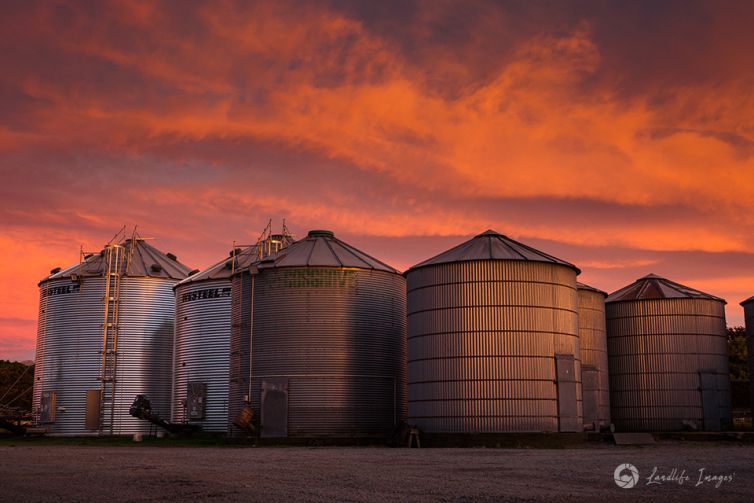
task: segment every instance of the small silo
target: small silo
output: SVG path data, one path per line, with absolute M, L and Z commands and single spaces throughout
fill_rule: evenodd
M 607 335 L 610 376 L 610 400 L 612 421 L 618 431 L 668 431 L 698 428 L 716 432 L 731 421 L 731 400 L 724 300 L 655 275 L 650 274 L 608 296 L 606 302 Z
M 583 431 L 578 316 L 577 275 L 580 271 L 573 265 L 492 231 L 488 231 L 407 270 L 408 310 L 408 421 L 429 433 L 474 433 Z
M 231 323 L 231 278 L 236 271 L 245 270 L 260 258 L 283 248 L 293 241 L 289 234 L 263 236 L 258 244 L 230 251 L 228 257 L 199 273 L 186 278 L 175 286 L 176 310 L 172 416 L 174 422 L 190 422 L 199 426 L 205 432 L 227 432 L 229 427 L 228 417 Z
M 249 317 L 237 323 L 247 323 L 252 329 L 239 342 L 251 351 L 250 369 L 248 353 L 241 355 L 242 349 L 234 347 L 235 366 L 247 372 L 246 390 L 235 390 L 249 395 L 253 409 L 259 413 L 262 437 L 385 437 L 405 418 L 405 362 L 406 352 L 405 279 L 393 268 L 339 240 L 330 231 L 310 231 L 307 237 L 260 262 L 248 272 L 250 281 L 240 301 Z
M 753 296 L 741 302 L 744 309 L 745 317 L 746 337 L 748 360 L 748 364 L 750 379 L 750 400 L 753 417 L 754 415 L 754 296 Z
M 597 430 L 610 425 L 609 382 L 605 310 L 605 300 L 607 293 L 583 283 L 578 283 L 579 311 L 579 324 L 583 405 L 583 413 L 584 423 L 587 428 Z
M 147 394 L 154 410 L 166 418 L 170 412 L 171 363 L 175 306 L 172 286 L 187 276 L 189 269 L 178 261 L 174 255 L 162 252 L 135 236 L 116 243 L 110 243 L 99 253 L 83 256 L 80 262 L 62 271 L 56 271 L 40 282 L 40 308 L 34 394 L 35 421 L 53 434 L 65 435 L 149 433 L 150 424 L 131 417 L 128 410 L 137 394 Z

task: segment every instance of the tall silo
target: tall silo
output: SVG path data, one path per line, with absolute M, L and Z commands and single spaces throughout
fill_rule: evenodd
M 605 309 L 605 299 L 608 293 L 582 283 L 577 283 L 579 303 L 579 324 L 583 405 L 583 413 L 584 423 L 588 428 L 597 430 L 610 425 L 609 382 L 607 347 Z
M 754 296 L 753 296 L 741 302 L 744 309 L 745 317 L 746 337 L 748 360 L 748 364 L 750 379 L 750 397 L 753 417 L 754 415 Z
M 175 286 L 176 310 L 172 416 L 174 422 L 189 422 L 200 426 L 204 432 L 228 432 L 228 406 L 230 375 L 231 303 L 231 278 L 236 271 L 246 270 L 250 265 L 266 255 L 280 250 L 292 242 L 290 235 L 285 233 L 278 235 L 263 235 L 258 244 L 230 251 L 228 257 L 199 273 L 186 278 Z
M 405 279 L 393 268 L 339 240 L 330 231 L 310 231 L 307 237 L 259 263 L 249 271 L 250 283 L 243 293 L 242 303 L 249 315 L 250 332 L 242 342 L 251 349 L 251 369 L 246 354 L 237 366 L 251 372 L 246 393 L 259 416 L 262 437 L 383 437 L 389 434 L 399 422 L 405 420 L 405 366 L 406 348 Z
M 40 282 L 40 313 L 37 350 L 39 371 L 35 373 L 34 406 L 36 422 L 53 434 L 64 435 L 149 433 L 150 425 L 129 415 L 128 410 L 137 394 L 147 394 L 156 412 L 168 417 L 170 410 L 171 363 L 175 304 L 171 286 L 188 275 L 188 268 L 177 261 L 175 255 L 163 253 L 135 235 L 131 238 L 110 243 L 99 253 L 83 256 L 80 262 L 64 270 L 55 272 Z
M 619 431 L 668 431 L 699 428 L 711 431 L 719 430 L 731 421 L 731 400 L 724 300 L 650 273 L 606 298 L 607 335 L 610 376 L 610 399 L 612 420 Z
M 578 315 L 577 275 L 580 271 L 573 265 L 492 231 L 488 231 L 408 270 L 408 420 L 426 432 L 447 433 L 488 433 L 526 431 L 583 431 Z

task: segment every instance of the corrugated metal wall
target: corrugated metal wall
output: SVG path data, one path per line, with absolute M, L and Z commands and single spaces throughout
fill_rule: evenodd
M 35 395 L 45 392 L 55 392 L 57 396 L 57 407 L 65 409 L 56 412 L 56 422 L 45 425 L 52 434 L 95 434 L 97 431 L 85 430 L 86 390 L 101 388 L 100 376 L 101 362 L 104 278 L 85 278 L 80 285 L 67 279 L 60 279 L 43 283 L 40 287 L 40 292 L 47 292 L 46 332 L 44 338 L 41 380 L 34 383 L 40 387 L 35 390 Z
M 154 428 L 147 422 L 130 416 L 128 411 L 137 394 L 146 394 L 151 402 L 152 410 L 164 418 L 169 418 L 171 409 L 172 346 L 174 333 L 175 301 L 172 288 L 176 281 L 156 278 L 136 278 L 126 277 L 122 283 L 119 321 L 120 327 L 118 341 L 118 381 L 117 385 L 115 434 L 129 434 L 137 432 L 147 432 Z
M 606 329 L 605 306 L 605 295 L 596 291 L 585 289 L 579 289 L 579 324 L 581 359 L 582 366 L 592 366 L 597 373 L 596 386 L 594 390 L 583 389 L 585 402 L 587 393 L 593 391 L 597 398 L 595 417 L 587 417 L 585 411 L 584 423 L 597 423 L 601 426 L 608 426 L 610 421 L 609 382 Z
M 231 282 L 229 278 L 184 283 L 175 289 L 176 313 L 176 327 L 175 331 L 172 417 L 174 422 L 182 422 L 190 420 L 185 413 L 188 382 L 198 382 L 206 384 L 205 414 L 203 420 L 192 420 L 191 423 L 200 425 L 203 431 L 224 432 L 228 431 L 228 406 L 231 312 Z
M 743 304 L 745 316 L 746 336 L 748 355 L 748 365 L 750 376 L 750 392 L 752 412 L 754 415 L 754 301 Z
M 47 305 L 47 285 L 40 286 L 40 295 L 38 315 L 38 325 L 35 356 L 34 383 L 32 399 L 32 415 L 35 422 L 39 421 L 39 413 L 40 401 L 42 390 L 42 383 L 44 364 L 44 352 L 46 329 Z
M 683 298 L 613 302 L 606 305 L 609 365 L 610 371 L 610 397 L 612 421 L 620 431 L 667 431 L 684 429 L 683 420 L 694 421 L 699 428 L 703 428 L 704 420 L 699 371 L 709 369 L 717 374 L 720 417 L 723 423 L 731 421 L 731 406 L 728 355 L 724 303 L 714 300 Z
M 408 364 L 409 422 L 428 432 L 465 432 L 558 431 L 558 398 L 555 363 L 555 353 L 575 355 L 575 378 L 580 379 L 580 361 L 576 272 L 569 267 L 541 262 L 517 261 L 469 261 L 423 267 L 408 271 Z M 578 382 L 576 413 L 581 421 L 581 388 Z
M 405 279 L 399 275 L 378 270 L 311 268 L 283 268 L 263 270 L 256 278 L 254 295 L 252 407 L 260 411 L 260 389 L 264 380 L 288 379 L 288 436 L 375 437 L 389 435 L 397 423 L 406 419 L 406 334 Z
M 231 333 L 229 371 L 228 418 L 230 423 L 237 418 L 240 411 L 244 404 L 244 398 L 249 391 L 250 353 L 249 355 L 251 308 L 251 274 L 246 270 L 232 277 L 231 306 Z
M 49 281 L 41 286 L 41 290 L 53 291 L 53 295 L 47 295 L 47 307 L 41 380 L 36 382 L 41 388 L 34 394 L 46 391 L 56 391 L 58 410 L 55 422 L 47 425 L 51 434 L 97 434 L 94 430 L 85 430 L 86 391 L 101 389 L 102 333 L 104 278 L 83 278 L 78 291 L 59 293 L 69 288 L 74 290 L 78 285 L 67 279 Z M 166 418 L 170 412 L 170 387 L 174 310 L 172 286 L 176 281 L 151 278 L 123 278 L 121 285 L 118 346 L 118 366 L 114 434 L 149 433 L 150 424 L 128 416 L 128 410 L 137 393 L 148 394 L 154 409 Z

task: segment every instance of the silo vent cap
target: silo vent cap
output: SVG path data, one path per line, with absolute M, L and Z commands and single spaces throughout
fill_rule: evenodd
M 326 230 L 310 230 L 308 233 L 308 237 L 325 237 L 334 238 L 334 234 L 332 231 Z

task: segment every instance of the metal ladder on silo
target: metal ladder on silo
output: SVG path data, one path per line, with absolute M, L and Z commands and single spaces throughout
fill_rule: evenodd
M 118 244 L 108 244 L 105 249 L 105 290 L 103 298 L 104 309 L 101 379 L 100 419 L 100 433 L 114 434 L 115 405 L 117 378 L 117 354 L 119 305 L 122 263 L 124 258 L 124 247 Z

